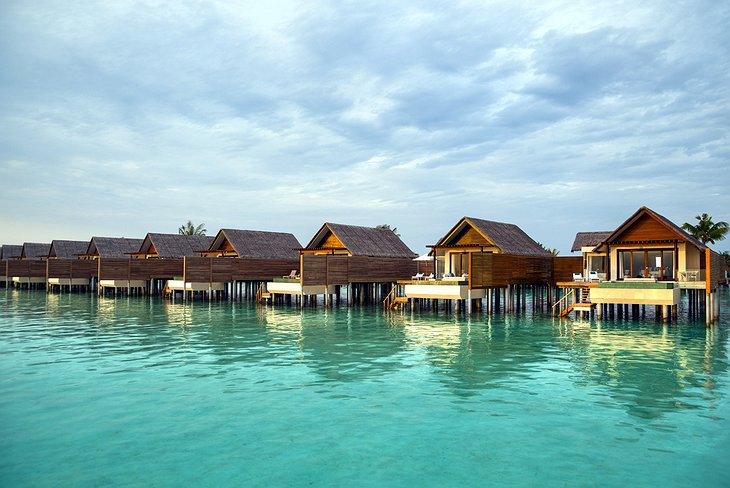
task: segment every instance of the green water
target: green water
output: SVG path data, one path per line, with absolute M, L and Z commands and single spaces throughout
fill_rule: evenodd
M 584 486 L 729 486 L 730 414 L 728 359 L 730 296 L 723 291 L 721 325 L 711 328 L 684 320 L 668 326 L 653 322 L 572 322 L 540 316 L 460 316 L 443 313 L 389 314 L 377 309 L 306 310 L 225 303 L 172 304 L 149 298 L 102 298 L 0 289 L 0 486 Z

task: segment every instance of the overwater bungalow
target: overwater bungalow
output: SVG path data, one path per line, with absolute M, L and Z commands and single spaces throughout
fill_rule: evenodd
M 487 308 L 501 308 L 500 297 L 502 297 L 506 311 L 524 307 L 527 286 L 546 287 L 553 279 L 552 268 L 553 258 L 550 253 L 530 237 L 518 225 L 468 217 L 464 217 L 432 246 L 433 267 L 431 276 L 414 276 L 412 280 L 401 284 L 403 289 L 396 292 L 386 306 L 393 307 L 418 299 L 430 300 L 433 307 L 438 305 L 437 300 L 443 299 L 447 307 L 453 301 L 456 306 L 464 299 L 468 312 L 476 302 L 479 307 L 482 299 L 487 298 Z
M 213 239 L 209 247 L 199 251 L 200 257 L 185 257 L 182 280 L 169 280 L 166 286 L 166 291 L 172 294 L 177 291 L 185 291 L 184 295 L 197 293 L 206 294 L 210 297 L 227 291 L 233 299 L 244 298 L 253 300 L 262 283 L 297 270 L 299 265 L 297 249 L 302 246 L 294 235 L 289 233 L 233 229 L 221 229 Z
M 41 288 L 45 286 L 46 280 L 46 271 L 45 258 L 47 257 L 50 247 L 50 243 L 24 243 L 21 251 L 21 255 L 7 262 L 7 273 L 15 287 Z
M 318 295 L 324 295 L 325 304 L 329 302 L 333 295 L 339 299 L 341 287 L 346 287 L 349 304 L 372 302 L 387 294 L 397 281 L 410 278 L 418 270 L 417 255 L 390 229 L 338 224 L 332 223 L 325 223 L 304 248 L 299 248 L 299 266 L 291 271 L 297 273 L 277 279 L 266 284 L 266 292 L 274 298 L 278 295 L 302 297 L 312 299 Z
M 190 257 L 197 257 L 203 251 L 208 249 L 214 240 L 213 236 L 204 236 L 158 233 L 148 233 L 137 251 L 131 254 L 130 272 L 129 279 L 134 281 L 139 280 L 144 280 L 148 283 L 146 289 L 155 294 L 164 290 L 164 284 L 169 281 L 179 281 L 183 279 L 184 271 L 184 259 Z
M 601 241 L 596 244 L 596 238 L 581 248 L 585 259 L 592 266 L 600 267 L 600 263 L 605 263 L 605 275 L 592 279 L 588 276 L 587 283 L 561 283 L 562 288 L 583 288 L 589 290 L 589 299 L 578 298 L 575 302 L 582 311 L 594 309 L 599 317 L 606 312 L 610 314 L 628 315 L 628 307 L 632 305 L 632 314 L 639 314 L 639 306 L 652 305 L 656 307 L 656 315 L 666 320 L 677 313 L 677 306 L 680 302 L 682 290 L 687 290 L 690 309 L 698 309 L 705 305 L 708 323 L 714 321 L 719 314 L 716 292 L 718 284 L 722 281 L 725 267 L 723 258 L 670 220 L 647 207 L 641 207 L 621 225 L 603 238 L 596 232 Z M 560 306 L 564 316 L 569 307 Z
M 127 293 L 144 291 L 146 287 L 146 280 L 130 280 L 131 254 L 139 250 L 143 239 L 107 237 L 99 237 L 95 236 L 89 241 L 86 251 L 81 257 L 84 259 L 95 260 L 98 265 L 97 277 L 98 281 L 98 290 L 101 295 L 106 289 L 119 290 L 126 290 Z
M 97 272 L 97 263 L 80 258 L 86 252 L 89 241 L 53 240 L 47 257 L 46 268 L 46 277 L 48 289 L 52 290 L 56 288 L 60 290 L 65 288 L 69 291 L 75 288 L 87 288 L 91 286 L 91 281 Z
M 22 252 L 22 245 L 2 245 L 0 248 L 0 286 L 7 286 L 10 281 L 10 277 L 8 275 L 8 261 L 18 258 Z
M 598 231 L 596 232 L 578 232 L 571 248 L 571 252 L 581 252 L 582 262 L 581 268 L 573 271 L 579 272 L 584 281 L 606 281 L 607 259 L 605 253 L 597 251 L 597 248 L 611 235 L 611 231 Z

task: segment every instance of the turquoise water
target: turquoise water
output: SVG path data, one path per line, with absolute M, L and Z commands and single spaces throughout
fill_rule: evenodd
M 147 298 L 103 298 L 0 289 L 0 486 L 612 486 L 729 486 L 730 378 L 728 359 L 730 297 L 726 289 L 722 295 L 723 318 L 718 328 L 685 321 L 667 326 L 652 322 L 573 322 L 543 317 L 459 316 L 443 313 L 387 314 L 378 309 L 307 310 L 224 303 L 173 304 Z

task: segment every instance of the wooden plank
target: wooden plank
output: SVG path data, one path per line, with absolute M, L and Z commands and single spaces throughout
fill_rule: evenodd
M 167 279 L 183 276 L 183 258 L 166 258 L 164 259 L 132 259 L 130 262 L 130 280 Z
M 30 260 L 8 260 L 7 263 L 7 276 L 11 278 L 14 277 L 30 277 Z
M 99 280 L 130 280 L 130 258 L 99 258 Z
M 213 258 L 203 257 L 186 257 L 184 261 L 184 279 L 186 282 L 201 283 L 206 283 L 211 281 L 211 267 Z
M 578 272 L 583 273 L 583 260 L 582 256 L 556 256 L 552 258 L 552 283 L 573 281 L 573 272 Z
M 516 284 L 537 284 L 548 283 L 552 278 L 552 257 L 530 256 L 484 253 L 473 253 L 472 257 L 470 281 L 472 289 L 476 289 L 492 287 L 503 287 Z
M 649 215 L 643 215 L 629 227 L 625 230 L 610 243 L 613 245 L 630 242 L 670 242 L 677 239 L 679 236 L 662 223 Z
M 323 285 L 327 284 L 327 255 L 321 255 L 303 254 L 301 258 L 302 267 L 301 272 L 301 281 L 302 285 Z

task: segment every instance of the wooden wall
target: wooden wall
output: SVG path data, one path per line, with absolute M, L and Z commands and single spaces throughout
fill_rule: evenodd
M 97 261 L 93 260 L 67 259 L 49 259 L 47 262 L 47 278 L 62 278 L 66 279 L 75 278 L 89 278 L 96 276 L 98 272 L 98 265 Z
M 46 262 L 37 260 L 7 260 L 7 276 L 10 278 L 15 276 L 19 277 L 46 278 Z
M 426 261 L 415 261 L 417 266 L 416 273 L 423 273 L 427 276 L 431 274 L 431 273 L 435 273 L 435 264 L 433 259 Z
M 528 256 L 486 253 L 471 253 L 470 287 L 474 289 L 493 287 L 504 287 L 515 284 L 536 284 L 547 283 L 551 281 L 552 257 Z
M 710 286 L 711 290 L 715 290 L 720 282 L 725 282 L 724 273 L 726 267 L 725 260 L 723 256 L 716 252 L 709 249 L 705 252 L 711 252 L 710 259 Z
M 144 280 L 170 278 L 179 277 L 183 276 L 183 258 L 157 259 L 140 259 L 118 258 L 101 258 L 98 263 L 100 268 L 99 275 L 99 280 Z
M 168 278 L 183 277 L 183 258 L 166 258 L 164 259 L 130 259 L 130 269 L 129 280 L 144 280 Z
M 290 271 L 299 269 L 299 259 L 290 260 L 282 259 L 273 260 L 248 258 L 222 258 L 186 257 L 183 276 L 186 282 L 209 283 L 214 282 L 249 281 L 265 281 L 289 275 Z
M 583 256 L 556 256 L 552 258 L 552 283 L 573 281 L 573 273 L 578 272 L 583 273 Z
M 127 258 L 101 258 L 98 260 L 99 266 L 99 280 L 129 280 L 130 272 L 130 263 L 131 259 Z
M 303 254 L 302 259 L 302 266 L 301 273 L 303 285 L 332 285 L 337 284 L 391 282 L 410 279 L 418 271 L 418 263 L 412 259 L 392 258 L 378 258 L 362 256 L 322 255 Z M 427 272 L 431 273 L 431 266 Z
M 666 241 L 670 242 L 674 240 L 678 239 L 678 235 L 668 228 L 663 224 L 649 215 L 644 214 L 615 239 L 611 243 L 612 245 L 625 242 L 662 241 Z

